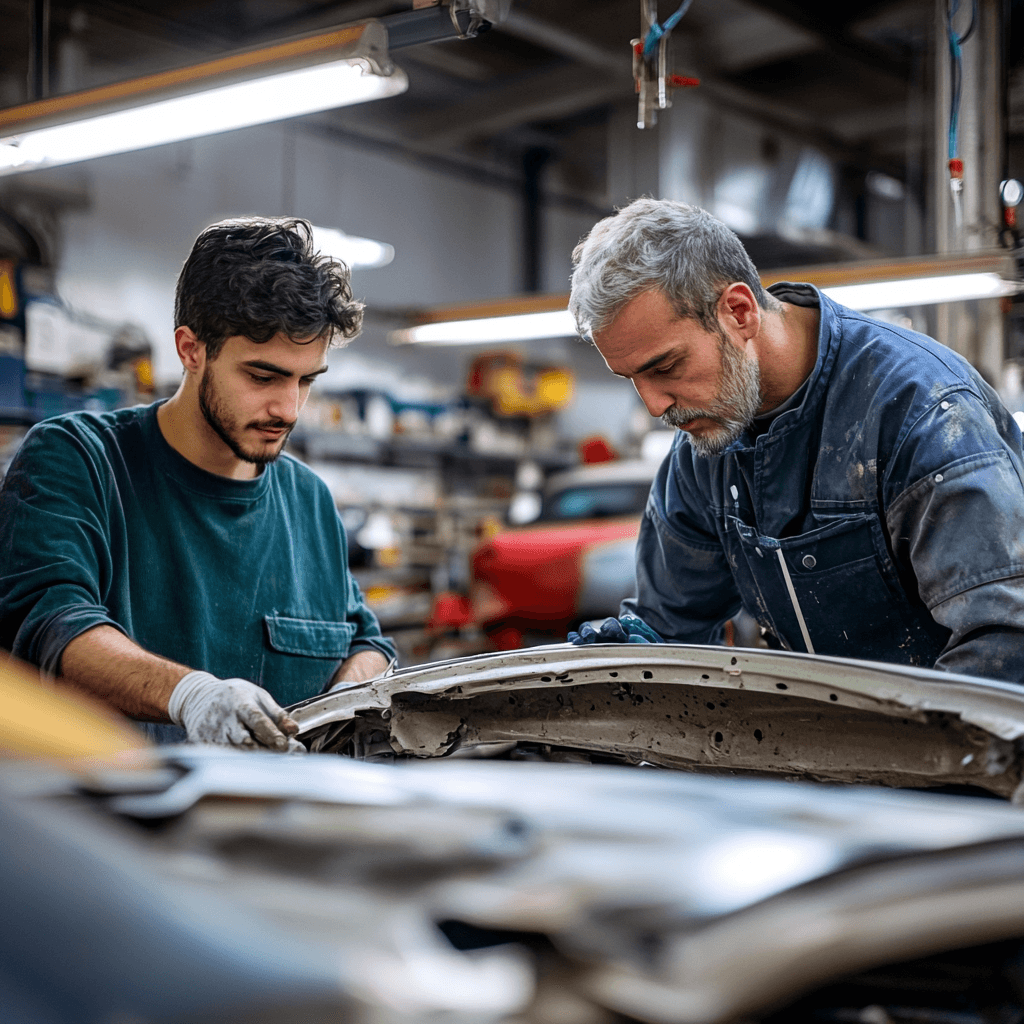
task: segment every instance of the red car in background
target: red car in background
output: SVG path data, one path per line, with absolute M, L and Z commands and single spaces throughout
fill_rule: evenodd
M 635 593 L 635 546 L 641 518 L 659 462 L 637 460 L 586 466 L 555 475 L 548 482 L 537 521 L 527 526 L 505 530 L 479 546 L 472 556 L 471 606 L 474 619 L 497 649 L 508 650 L 532 643 L 564 640 L 566 632 L 584 620 L 618 614 L 620 600 Z

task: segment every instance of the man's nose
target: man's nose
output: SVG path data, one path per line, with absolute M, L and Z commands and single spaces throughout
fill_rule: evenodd
M 301 409 L 302 405 L 300 390 L 297 384 L 293 385 L 289 384 L 275 393 L 268 408 L 268 412 L 272 418 L 286 422 L 290 424 L 295 422 Z
M 675 404 L 675 399 L 648 381 L 633 379 L 634 387 L 649 413 L 653 417 L 660 417 Z

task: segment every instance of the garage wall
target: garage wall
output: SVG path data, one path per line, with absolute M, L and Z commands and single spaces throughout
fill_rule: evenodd
M 515 190 L 450 174 L 404 157 L 325 137 L 294 122 L 260 127 L 22 176 L 20 186 L 55 192 L 64 185 L 86 199 L 59 215 L 57 285 L 60 295 L 74 308 L 115 321 L 130 320 L 142 326 L 154 344 L 157 382 L 171 386 L 181 372 L 173 346 L 173 290 L 178 271 L 198 232 L 209 223 L 228 216 L 254 213 L 302 215 L 318 224 L 392 243 L 397 253 L 389 267 L 353 272 L 354 292 L 370 306 L 363 335 L 343 351 L 334 353 L 324 387 L 380 387 L 408 400 L 442 398 L 459 388 L 476 349 L 396 349 L 387 342 L 389 311 L 517 294 L 521 283 L 522 200 Z M 621 395 L 615 405 L 627 411 L 635 402 L 631 387 L 612 379 L 591 346 L 565 339 L 532 343 L 523 350 L 536 360 L 568 363 L 578 375 L 577 407 L 564 423 L 570 437 L 591 432 L 587 422 L 607 421 L 608 386 Z M 594 214 L 548 207 L 543 226 L 543 290 L 568 291 L 572 249 L 597 219 Z M 591 396 L 588 381 L 601 385 Z M 619 435 L 617 422 L 608 433 Z
M 396 248 L 396 260 L 387 268 L 355 273 L 357 292 L 374 304 L 404 307 L 507 294 L 516 288 L 517 197 L 301 133 L 275 124 L 96 161 L 77 170 L 87 176 L 88 209 L 64 214 L 57 282 L 62 296 L 75 307 L 106 317 L 135 320 L 145 328 L 155 345 L 158 380 L 178 377 L 178 368 L 171 338 L 174 281 L 197 233 L 208 223 L 227 216 L 250 213 L 298 213 L 324 225 L 390 242 Z M 39 173 L 57 176 L 64 169 Z

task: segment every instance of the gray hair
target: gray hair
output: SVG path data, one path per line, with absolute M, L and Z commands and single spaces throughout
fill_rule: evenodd
M 736 234 L 704 209 L 677 202 L 646 197 L 638 199 L 598 223 L 573 251 L 574 270 L 569 306 L 581 335 L 592 342 L 594 333 L 607 327 L 630 300 L 653 288 L 663 292 L 681 318 L 693 319 L 709 332 L 719 329 L 716 308 L 722 288 L 736 281 L 748 285 L 761 308 L 778 312 L 782 305 L 762 287 L 758 273 Z

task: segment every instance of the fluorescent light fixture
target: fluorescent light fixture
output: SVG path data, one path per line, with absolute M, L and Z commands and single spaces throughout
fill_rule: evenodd
M 974 299 L 994 298 L 1012 294 L 1019 290 L 1018 283 L 1005 280 L 996 273 L 975 273 L 916 278 L 822 288 L 823 292 L 835 301 L 854 309 L 863 311 L 916 306 Z
M 1020 283 L 1006 280 L 995 272 L 952 274 L 821 288 L 822 292 L 834 300 L 856 310 L 867 311 L 987 298 L 995 298 L 1015 293 L 1023 288 Z M 390 337 L 393 344 L 421 343 L 455 345 L 499 343 L 577 335 L 576 325 L 568 309 L 476 319 L 456 320 L 426 324 L 392 332 Z
M 0 112 L 0 176 L 95 158 L 260 124 L 404 93 L 408 85 L 405 74 L 391 65 L 386 56 L 386 32 L 379 23 L 371 22 L 118 84 L 35 102 Z
M 370 239 L 347 235 L 336 229 L 313 226 L 313 239 L 315 248 L 322 253 L 343 261 L 351 268 L 374 268 L 386 266 L 394 259 L 395 252 L 394 247 L 388 244 Z
M 517 341 L 577 335 L 576 323 L 568 310 L 561 310 L 468 320 L 459 320 L 423 325 L 391 333 L 391 341 L 396 344 L 419 343 L 448 344 L 453 345 Z

